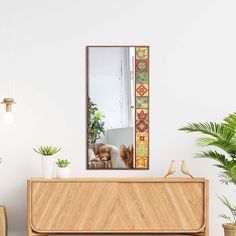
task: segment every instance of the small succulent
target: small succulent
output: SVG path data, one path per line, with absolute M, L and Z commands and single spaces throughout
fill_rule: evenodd
M 58 159 L 56 163 L 58 167 L 63 168 L 65 168 L 70 165 L 70 162 L 66 159 Z
M 33 149 L 34 151 L 44 156 L 51 156 L 57 153 L 62 149 L 60 148 L 59 148 L 52 146 L 40 146 L 40 147 L 36 149 L 34 147 Z

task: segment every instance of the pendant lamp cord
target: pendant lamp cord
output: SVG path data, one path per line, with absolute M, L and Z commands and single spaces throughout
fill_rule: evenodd
M 7 47 L 7 55 L 8 53 L 7 59 L 8 57 L 7 61 L 8 65 L 7 64 L 8 68 L 8 72 L 6 73 L 8 73 L 7 77 L 8 75 L 7 90 L 7 94 L 9 98 L 10 94 L 10 77 L 11 79 L 10 70 L 10 49 L 11 45 L 10 40 L 11 40 L 10 33 L 10 1 L 8 1 L 8 11 L 7 18 L 8 16 L 7 21 L 7 42 L 8 40 Z

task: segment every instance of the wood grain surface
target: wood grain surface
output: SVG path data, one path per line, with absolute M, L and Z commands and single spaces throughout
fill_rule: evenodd
M 0 206 L 0 236 L 7 236 L 7 221 L 6 208 L 4 206 Z
M 36 235 L 32 232 L 39 233 L 78 233 L 181 233 L 191 233 L 197 235 L 208 236 L 208 198 L 207 181 L 204 179 L 187 179 L 183 178 L 177 179 L 136 178 L 98 179 L 74 179 L 60 180 L 56 179 L 48 180 L 35 178 L 28 181 L 28 235 Z

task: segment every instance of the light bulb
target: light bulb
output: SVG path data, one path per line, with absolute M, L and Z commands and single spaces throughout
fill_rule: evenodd
M 6 124 L 10 124 L 14 122 L 14 114 L 13 116 L 12 112 L 6 112 L 4 115 L 3 119 Z

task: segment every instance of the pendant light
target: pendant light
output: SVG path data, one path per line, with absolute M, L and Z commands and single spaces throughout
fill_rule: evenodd
M 10 124 L 14 122 L 14 116 L 12 112 L 12 104 L 16 104 L 15 103 L 13 98 L 4 98 L 2 104 L 5 104 L 5 113 L 3 119 L 5 123 Z
M 5 123 L 10 124 L 14 122 L 14 116 L 12 112 L 12 105 L 16 103 L 15 102 L 14 99 L 10 97 L 10 63 L 10 41 L 11 43 L 10 34 L 10 3 L 8 6 L 8 46 L 7 44 L 8 52 L 8 97 L 3 99 L 4 100 L 0 103 L 5 105 L 5 113 L 3 119 Z

